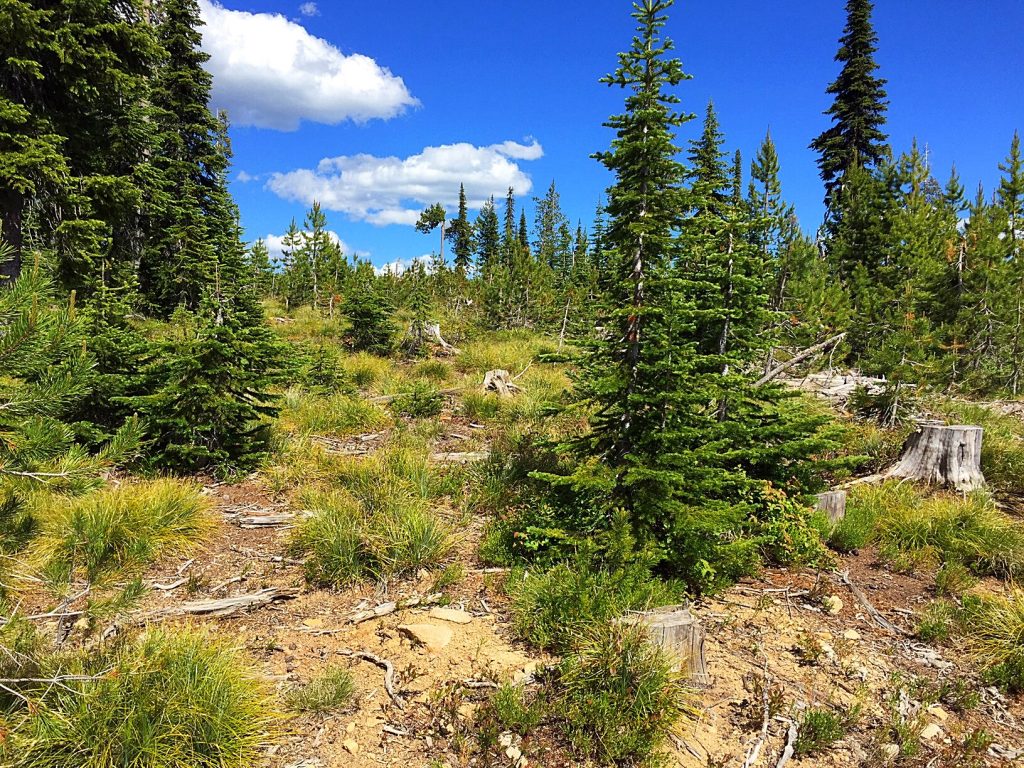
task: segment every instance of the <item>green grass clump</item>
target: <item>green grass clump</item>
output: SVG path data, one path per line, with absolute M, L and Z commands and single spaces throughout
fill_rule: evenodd
M 530 331 L 507 331 L 488 335 L 482 338 L 473 340 L 461 347 L 462 351 L 455 359 L 455 365 L 461 372 L 479 375 L 482 381 L 483 374 L 490 370 L 503 369 L 515 375 L 525 369 L 539 354 L 551 345 L 540 336 Z
M 93 679 L 43 686 L 23 692 L 34 704 L 7 713 L 7 738 L 0 741 L 0 763 L 15 768 L 119 768 L 126 765 L 153 768 L 246 768 L 259 762 L 259 751 L 278 719 L 270 695 L 263 684 L 245 672 L 245 666 L 237 654 L 206 634 L 191 631 L 175 632 L 154 630 L 112 654 L 112 658 L 95 659 L 78 671 Z M 46 670 L 49 675 L 65 670 Z
M 956 597 L 972 588 L 977 581 L 964 564 L 956 562 L 947 562 L 942 565 L 935 575 L 935 593 L 940 597 Z
M 582 638 L 577 651 L 565 658 L 560 669 L 560 694 L 556 708 L 569 741 L 577 752 L 593 757 L 605 764 L 634 765 L 652 765 L 658 762 L 660 749 L 681 720 L 692 712 L 691 694 L 665 652 L 649 643 L 642 628 L 616 623 L 604 623 L 591 628 Z
M 67 582 L 81 577 L 91 583 L 124 575 L 140 568 L 163 553 L 189 551 L 212 530 L 213 522 L 209 514 L 209 504 L 196 485 L 172 480 L 163 479 L 105 488 L 76 499 L 54 496 L 40 497 L 34 513 L 42 522 L 40 532 L 30 546 L 28 562 L 55 582 Z
M 964 634 L 969 654 L 985 668 L 985 677 L 991 682 L 1013 693 L 1024 691 L 1024 590 L 1014 588 L 1004 597 L 989 597 L 965 602 L 964 623 L 970 630 Z
M 376 385 L 387 382 L 394 377 L 395 371 L 393 363 L 386 359 L 364 352 L 359 352 L 348 357 L 341 361 L 341 367 L 350 381 L 360 389 L 368 389 Z
M 455 543 L 450 528 L 431 508 L 431 501 L 451 489 L 449 476 L 436 474 L 428 463 L 424 445 L 398 441 L 381 450 L 377 455 L 340 462 L 336 466 L 335 487 L 330 489 L 306 489 L 298 500 L 311 514 L 300 524 L 292 538 L 292 552 L 306 556 L 306 576 L 311 583 L 336 586 L 344 586 L 365 577 L 390 577 L 440 565 Z
M 680 594 L 672 586 L 652 577 L 647 568 L 637 565 L 616 569 L 609 569 L 583 560 L 569 564 L 560 564 L 545 572 L 527 573 L 517 570 L 510 575 L 507 588 L 513 597 L 512 610 L 514 625 L 519 636 L 539 648 L 560 653 L 570 650 L 582 634 L 632 610 L 638 611 L 675 602 Z
M 294 434 L 305 435 L 314 434 L 341 437 L 380 428 L 390 420 L 383 408 L 361 397 L 338 393 L 321 397 L 292 387 L 286 394 L 279 421 L 285 430 Z
M 840 549 L 857 548 L 868 543 L 876 543 L 882 557 L 898 568 L 906 570 L 942 564 L 959 564 L 976 574 L 1012 578 L 1024 570 L 1024 531 L 1008 516 L 997 509 L 990 497 L 981 492 L 962 497 L 947 493 L 928 493 L 908 483 L 890 482 L 875 486 L 859 486 L 851 492 L 847 507 L 847 517 L 832 530 L 829 543 Z
M 320 714 L 340 710 L 348 706 L 354 697 L 355 686 L 351 672 L 345 667 L 330 667 L 306 684 L 291 690 L 286 695 L 286 702 L 290 710 L 304 713 L 308 712 Z
M 805 711 L 800 719 L 797 739 L 794 746 L 796 756 L 814 755 L 829 748 L 846 735 L 859 716 L 859 708 L 855 707 L 842 712 L 827 708 L 811 708 Z
M 413 368 L 413 375 L 418 378 L 426 379 L 436 384 L 440 384 L 448 382 L 452 378 L 453 372 L 451 366 L 442 360 L 432 359 L 420 362 Z

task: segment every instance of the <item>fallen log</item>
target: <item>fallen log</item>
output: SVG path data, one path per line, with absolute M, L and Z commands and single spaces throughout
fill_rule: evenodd
M 351 624 L 358 624 L 373 619 L 382 617 L 400 610 L 431 605 L 440 601 L 443 596 L 440 592 L 426 596 L 409 598 L 401 601 L 393 601 L 380 604 L 374 608 L 356 612 L 346 620 Z
M 279 601 L 294 599 L 297 595 L 297 590 L 272 587 L 252 593 L 217 599 L 190 602 L 157 611 L 155 615 L 189 615 L 223 617 L 231 616 L 260 608 Z
M 429 458 L 431 462 L 440 463 L 447 463 L 466 464 L 487 460 L 490 455 L 490 451 L 473 451 L 471 452 L 444 452 L 432 453 Z
M 756 381 L 754 385 L 756 387 L 762 386 L 772 381 L 786 371 L 794 367 L 801 362 L 834 346 L 844 339 L 847 334 L 843 332 L 809 348 L 799 353 L 787 361 L 777 366 Z
M 887 619 L 875 608 L 861 588 L 852 580 L 848 570 L 838 574 L 841 581 L 849 588 L 863 608 L 877 625 L 886 630 L 894 634 L 901 635 L 908 635 L 909 633 L 895 625 Z

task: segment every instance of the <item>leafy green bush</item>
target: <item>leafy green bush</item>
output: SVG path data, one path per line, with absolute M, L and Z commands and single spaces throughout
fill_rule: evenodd
M 560 693 L 556 711 L 563 720 L 565 732 L 575 750 L 609 764 L 650 765 L 657 761 L 659 750 L 682 718 L 692 712 L 691 692 L 687 689 L 664 651 L 648 643 L 643 628 L 617 623 L 602 623 L 591 628 L 582 638 L 577 650 L 565 658 L 561 666 Z
M 269 691 L 257 679 L 246 674 L 243 662 L 222 644 L 204 633 L 154 630 L 107 657 L 93 659 L 77 670 L 83 678 L 65 680 L 62 685 L 41 684 L 21 691 L 33 703 L 7 713 L 7 738 L 0 741 L 0 762 L 12 768 L 110 768 L 114 766 L 145 766 L 149 768 L 246 768 L 259 762 L 261 747 L 278 720 Z M 65 673 L 65 669 L 46 669 L 44 676 Z
M 822 515 L 790 498 L 782 491 L 767 485 L 761 494 L 762 499 L 755 529 L 763 553 L 769 561 L 782 565 L 797 565 L 822 567 L 831 564 L 831 559 L 823 541 L 821 532 L 827 524 Z
M 329 667 L 306 684 L 288 691 L 286 695 L 286 702 L 290 710 L 301 712 L 324 713 L 342 709 L 351 703 L 355 690 L 355 686 L 351 672 L 345 667 Z
M 29 561 L 54 581 L 63 583 L 82 576 L 90 583 L 120 576 L 143 566 L 165 552 L 183 552 L 196 545 L 213 527 L 208 504 L 196 485 L 170 480 L 157 480 L 105 488 L 76 499 L 52 496 L 40 498 L 34 514 L 42 521 L 40 532 L 30 547 Z
M 536 695 L 526 691 L 525 685 L 506 683 L 496 690 L 489 702 L 489 708 L 501 729 L 514 732 L 522 736 L 526 736 L 541 723 L 547 713 L 548 705 L 543 690 Z

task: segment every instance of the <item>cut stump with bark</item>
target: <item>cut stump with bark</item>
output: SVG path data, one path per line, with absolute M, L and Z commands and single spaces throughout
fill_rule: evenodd
M 830 523 L 835 524 L 844 518 L 846 513 L 847 491 L 840 489 L 817 494 L 815 509 L 826 514 Z
M 685 669 L 691 682 L 700 685 L 709 685 L 711 681 L 705 658 L 705 633 L 698 619 L 686 609 L 663 609 L 659 610 L 627 615 L 620 620 L 627 623 L 643 626 L 652 644 L 666 650 L 677 662 L 677 669 Z
M 914 480 L 929 484 L 953 488 L 959 491 L 972 491 L 985 486 L 985 481 L 981 468 L 981 455 L 983 430 L 981 426 L 924 424 L 907 438 L 899 463 L 887 472 L 888 476 Z
M 485 375 L 482 387 L 484 391 L 493 391 L 502 397 L 509 397 L 522 390 L 515 384 L 509 371 L 501 369 L 487 371 Z

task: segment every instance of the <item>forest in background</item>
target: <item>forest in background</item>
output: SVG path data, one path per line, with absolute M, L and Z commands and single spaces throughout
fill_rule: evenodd
M 955 414 L 957 398 L 1016 398 L 1024 384 L 1024 170 L 1018 134 L 1011 137 L 998 188 L 969 196 L 954 169 L 939 182 L 922 147 L 892 148 L 885 133 L 886 91 L 878 70 L 870 0 L 848 0 L 828 130 L 815 138 L 827 215 L 812 237 L 787 203 L 770 134 L 749 164 L 729 146 L 712 104 L 697 118 L 685 100 L 687 75 L 662 32 L 669 0 L 645 0 L 635 6 L 636 37 L 604 82 L 625 94 L 623 112 L 608 119 L 611 145 L 594 156 L 614 177 L 588 225 L 566 219 L 555 182 L 533 204 L 532 224 L 514 188 L 470 218 L 464 190 L 456 212 L 431 204 L 415 226 L 439 238 L 436 258 L 386 273 L 342 252 L 318 203 L 287 231 L 279 258 L 261 240 L 247 245 L 227 183 L 231 159 L 228 116 L 212 114 L 198 6 L 194 0 L 14 2 L 0 8 L 0 280 L 0 649 L 1 752 L 19 766 L 61 765 L 76 738 L 108 739 L 55 681 L 124 703 L 140 693 L 125 683 L 90 687 L 105 669 L 125 669 L 151 656 L 231 666 L 190 635 L 119 633 L 112 641 L 96 630 L 143 599 L 137 568 L 208 529 L 191 478 L 236 479 L 290 465 L 294 437 L 383 424 L 382 401 L 396 420 L 432 419 L 441 412 L 447 373 L 429 365 L 456 348 L 477 350 L 460 375 L 487 374 L 487 344 L 529 347 L 537 394 L 522 413 L 503 411 L 487 396 L 460 395 L 467 417 L 507 419 L 479 476 L 472 509 L 492 513 L 479 556 L 493 567 L 533 568 L 520 628 L 525 640 L 565 655 L 562 686 L 601 686 L 601 665 L 637 639 L 607 621 L 624 610 L 716 594 L 769 563 L 827 568 L 833 550 L 854 551 L 874 536 L 874 517 L 855 530 L 830 528 L 813 510 L 814 495 L 887 457 L 921 411 Z M 316 513 L 293 543 L 310 584 L 335 589 L 365 578 L 389 579 L 444 561 L 443 536 L 421 503 L 396 503 L 368 493 L 351 498 L 302 496 Z M 573 748 L 607 762 L 646 761 L 665 736 L 649 712 L 673 719 L 691 706 L 661 659 L 636 649 L 637 678 L 650 682 L 650 710 L 623 709 L 615 689 L 570 703 L 565 729 Z M 244 764 L 272 724 L 254 713 L 260 697 L 225 670 L 223 695 L 232 701 L 233 758 L 208 743 L 158 764 L 150 743 L 145 765 Z M 841 367 L 886 380 L 851 397 L 857 428 L 779 383 L 789 360 L 814 348 L 796 371 Z M 955 557 L 934 541 L 944 569 L 953 562 L 977 576 L 1014 577 L 1024 544 L 989 500 L 979 502 L 974 553 Z M 60 616 L 58 652 L 45 646 L 18 607 L 25 578 L 50 595 L 42 615 Z M 992 678 L 1011 690 L 1024 685 L 1024 654 L 1018 647 Z M 595 596 L 574 619 L 561 614 L 572 593 Z M 1010 448 L 991 482 L 1008 482 L 1018 448 Z M 362 398 L 393 367 L 414 372 Z M 62 647 L 76 626 L 82 636 L 77 657 Z M 553 628 L 587 626 L 584 640 Z M 106 754 L 82 765 L 123 764 Z M 976 605 L 960 621 L 987 615 Z M 400 537 L 408 551 L 379 542 Z

